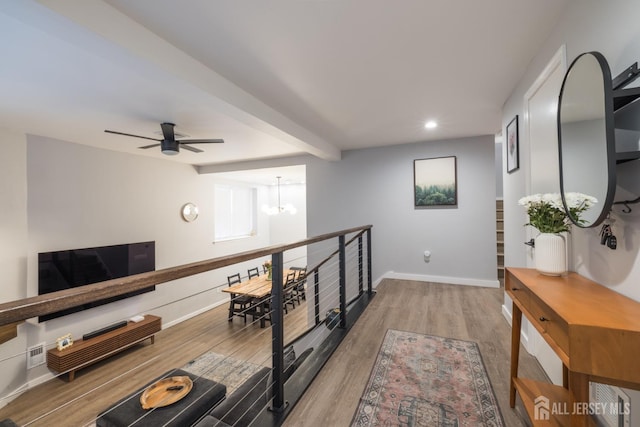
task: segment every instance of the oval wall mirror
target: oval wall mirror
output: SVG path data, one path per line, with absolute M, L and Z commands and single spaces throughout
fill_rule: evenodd
M 609 67 L 605 57 L 596 51 L 580 54 L 572 63 L 565 76 L 560 93 L 557 113 L 560 173 L 560 186 L 563 203 L 573 223 L 584 228 L 597 226 L 606 218 L 612 206 L 616 185 L 616 169 L 612 81 Z M 573 199 L 571 193 L 580 193 L 597 198 L 597 202 L 577 218 L 569 209 Z

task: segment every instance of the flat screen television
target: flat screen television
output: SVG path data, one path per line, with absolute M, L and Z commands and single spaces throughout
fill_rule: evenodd
M 98 247 L 57 251 L 38 254 L 38 291 L 39 295 L 82 286 L 141 273 L 155 270 L 155 241 Z M 40 322 L 59 317 L 155 290 L 155 285 L 144 289 L 48 314 L 39 317 Z

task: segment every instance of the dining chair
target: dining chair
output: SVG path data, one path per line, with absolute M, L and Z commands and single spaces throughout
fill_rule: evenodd
M 251 306 L 251 298 L 247 296 L 239 296 L 236 294 L 230 293 L 230 300 L 228 321 L 232 321 L 234 315 L 244 318 L 243 319 L 246 324 L 247 316 L 247 312 Z M 229 287 L 233 285 L 241 282 L 240 274 L 236 273 L 227 277 Z
M 258 277 L 259 275 L 259 271 L 258 267 L 256 267 L 254 268 L 248 269 L 248 278 L 250 279 L 254 277 Z
M 303 267 L 292 267 L 291 270 L 297 271 L 296 280 L 295 278 L 296 284 L 294 290 L 295 295 L 299 304 L 301 299 L 306 301 L 306 291 L 305 287 L 306 283 L 306 274 L 307 266 Z
M 295 296 L 296 276 L 296 272 L 291 272 L 287 274 L 284 286 L 283 304 L 286 314 L 287 312 L 287 305 L 290 304 L 292 305 L 292 308 L 295 308 L 296 294 Z
M 253 303 L 256 308 L 256 314 L 254 317 L 257 315 L 264 319 L 265 324 L 268 320 L 268 322 L 272 323 L 272 319 L 271 315 L 272 309 L 272 293 L 266 296 L 261 299 L 254 299 Z

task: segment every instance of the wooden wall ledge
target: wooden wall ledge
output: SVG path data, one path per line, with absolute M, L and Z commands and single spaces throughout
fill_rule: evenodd
M 17 328 L 19 324 L 24 322 L 17 322 L 9 324 L 0 326 L 0 345 L 12 339 L 17 337 Z
M 371 229 L 373 225 L 366 225 L 325 234 L 288 244 L 278 245 L 173 267 L 83 286 L 0 304 L 0 328 L 38 316 L 51 313 L 84 304 L 144 289 L 150 286 L 168 282 L 250 260 L 267 256 L 344 235 Z

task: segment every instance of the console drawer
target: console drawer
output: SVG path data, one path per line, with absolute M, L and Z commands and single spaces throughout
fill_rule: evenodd
M 569 345 L 567 323 L 534 294 L 529 295 L 529 311 L 533 317 L 532 322 L 537 324 L 548 336 L 544 338 L 546 339 L 550 338 L 565 354 L 569 354 Z
M 528 310 L 529 303 L 530 297 L 530 290 L 525 286 L 518 283 L 514 283 L 510 281 L 506 281 L 506 287 L 507 291 L 513 302 L 517 304 L 521 309 Z

